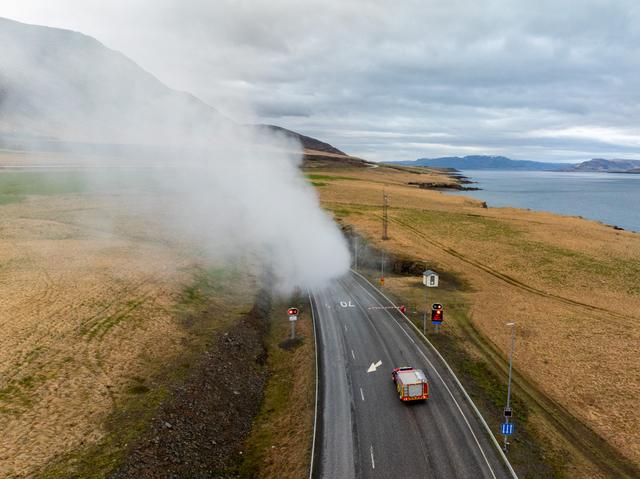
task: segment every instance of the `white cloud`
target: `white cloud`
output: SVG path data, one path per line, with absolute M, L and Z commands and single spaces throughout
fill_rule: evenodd
M 558 138 L 580 140 L 589 140 L 596 141 L 613 145 L 621 145 L 640 148 L 640 131 L 626 130 L 614 128 L 590 126 L 576 126 L 572 127 L 557 129 L 552 129 L 532 130 L 525 135 L 532 138 Z

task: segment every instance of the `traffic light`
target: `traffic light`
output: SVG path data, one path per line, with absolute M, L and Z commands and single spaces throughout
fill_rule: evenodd
M 431 317 L 432 322 L 442 322 L 444 318 L 443 309 L 443 308 L 442 304 L 435 303 L 437 304 L 433 304 L 432 308 Z

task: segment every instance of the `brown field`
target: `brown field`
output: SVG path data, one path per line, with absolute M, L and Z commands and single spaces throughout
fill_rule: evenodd
M 110 414 L 123 408 L 132 400 L 145 401 L 145 394 L 156 387 L 156 380 L 176 363 L 176 358 L 191 349 L 196 350 L 203 339 L 185 325 L 185 315 L 197 313 L 198 301 L 185 301 L 205 262 L 194 253 L 164 237 L 162 229 L 152 220 L 132 215 L 130 206 L 135 197 L 114 192 L 94 195 L 74 192 L 73 184 L 57 195 L 53 193 L 0 196 L 0 407 L 0 477 L 39 477 L 48 465 L 76 452 L 100 443 L 108 433 L 104 424 Z M 247 293 L 253 285 L 251 275 L 239 275 L 231 289 L 221 279 L 216 294 L 217 323 L 202 331 L 208 333 L 229 323 L 249 308 L 253 297 Z
M 517 322 L 517 343 L 514 366 L 523 379 L 533 385 L 603 437 L 630 461 L 640 466 L 640 416 L 634 412 L 640 409 L 640 235 L 578 218 L 506 208 L 483 208 L 477 200 L 408 186 L 407 182 L 432 182 L 433 174 L 420 175 L 384 167 L 364 169 L 309 170 L 309 178 L 316 186 L 323 205 L 343 224 L 352 226 L 372 243 L 397 255 L 422 260 L 432 269 L 453 274 L 465 284 L 453 296 L 447 284 L 431 293 L 433 302 L 451 300 L 447 326 L 454 335 L 468 320 L 489 345 L 506 357 L 510 331 L 504 324 L 512 320 Z M 419 279 L 391 278 L 384 287 L 422 308 L 424 293 Z M 381 204 L 383 188 L 390 197 L 390 241 L 381 242 Z M 578 474 L 596 476 L 602 475 L 575 455 L 566 468 L 574 478 Z M 573 454 L 572 445 L 558 442 L 556 447 Z

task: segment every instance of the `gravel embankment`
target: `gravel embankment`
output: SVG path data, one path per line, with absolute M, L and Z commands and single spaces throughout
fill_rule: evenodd
M 111 475 L 110 479 L 142 479 L 223 478 L 235 477 L 235 468 L 242 456 L 242 445 L 251 430 L 252 421 L 260 408 L 267 379 L 267 372 L 264 366 L 266 355 L 263 342 L 270 302 L 264 294 L 253 310 L 227 331 L 221 334 L 207 351 L 193 373 L 184 383 L 176 387 L 171 397 L 154 418 L 148 430 L 136 444 L 132 444 L 130 451 L 121 466 Z

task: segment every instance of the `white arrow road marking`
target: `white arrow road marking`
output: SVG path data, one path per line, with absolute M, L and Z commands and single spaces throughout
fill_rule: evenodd
M 377 363 L 372 363 L 367 371 L 368 373 L 377 371 L 375 370 L 382 365 L 382 361 L 378 361 Z
M 375 463 L 374 456 L 373 447 L 371 444 L 370 449 L 371 463 L 372 469 L 375 469 Z
M 365 400 L 362 388 L 360 388 L 360 392 L 362 400 L 362 401 L 366 401 Z
M 355 359 L 355 355 L 353 350 L 351 350 L 351 354 L 353 359 Z

